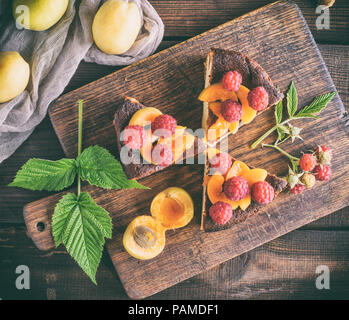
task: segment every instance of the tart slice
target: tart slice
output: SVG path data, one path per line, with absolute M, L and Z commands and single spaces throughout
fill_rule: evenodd
M 209 161 L 205 170 L 206 173 L 204 183 L 203 204 L 201 228 L 207 232 L 217 231 L 227 229 L 233 225 L 243 222 L 249 217 L 255 215 L 265 206 L 274 200 L 277 195 L 287 186 L 287 181 L 269 173 L 264 169 L 249 167 L 244 163 L 232 157 L 226 153 L 221 153 L 218 149 L 209 148 L 207 153 Z
M 185 127 L 177 125 L 176 120 L 169 115 L 163 115 L 161 111 L 152 107 L 146 107 L 134 98 L 126 97 L 124 101 L 117 110 L 114 116 L 114 124 L 116 132 L 117 145 L 123 167 L 127 177 L 130 179 L 139 179 L 166 168 L 174 163 L 181 163 L 184 159 L 196 156 L 199 150 L 203 150 L 204 146 L 202 142 L 188 132 Z
M 199 96 L 199 100 L 203 101 L 203 113 L 202 126 L 208 133 L 207 138 L 208 142 L 215 143 L 219 141 L 228 135 L 236 133 L 239 127 L 250 122 L 259 114 L 277 103 L 283 98 L 283 94 L 277 89 L 264 69 L 255 61 L 240 52 L 230 50 L 216 49 L 212 49 L 208 55 L 205 64 L 205 87 Z

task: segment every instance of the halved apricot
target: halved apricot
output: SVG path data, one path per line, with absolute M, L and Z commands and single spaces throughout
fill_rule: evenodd
M 251 108 L 249 105 L 247 97 L 250 90 L 244 86 L 242 84 L 237 92 L 237 95 L 239 99 L 242 106 L 242 116 L 241 120 L 243 124 L 247 124 L 251 122 L 255 117 L 257 113 L 257 111 Z
M 158 221 L 151 216 L 145 215 L 136 218 L 129 224 L 123 236 L 123 243 L 124 247 L 129 254 L 134 257 L 138 259 L 145 260 L 153 258 L 162 252 L 165 246 L 165 234 L 166 228 L 164 228 L 160 221 Z
M 192 219 L 194 215 L 194 206 L 192 198 L 190 196 L 184 189 L 176 187 L 170 187 L 156 195 L 151 204 L 150 212 L 153 217 L 162 224 L 165 228 L 170 229 L 174 229 L 183 227 L 187 225 Z
M 216 83 L 204 89 L 200 94 L 198 98 L 201 101 L 205 102 L 224 101 L 230 99 L 234 99 L 236 102 L 237 100 L 236 92 L 224 89 L 221 82 L 220 83 Z

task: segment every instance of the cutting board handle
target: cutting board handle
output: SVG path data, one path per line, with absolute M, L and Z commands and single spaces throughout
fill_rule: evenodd
M 52 217 L 55 205 L 61 196 L 56 194 L 26 205 L 23 210 L 23 214 L 29 235 L 38 249 L 45 251 L 55 248 L 55 245 L 51 230 L 51 217 Z

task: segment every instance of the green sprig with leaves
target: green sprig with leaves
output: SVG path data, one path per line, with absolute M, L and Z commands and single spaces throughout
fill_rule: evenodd
M 119 161 L 114 158 L 106 149 L 98 146 L 92 146 L 82 151 L 82 129 L 83 101 L 79 100 L 78 138 L 78 155 L 76 159 L 62 159 L 54 161 L 39 159 L 29 159 L 18 172 L 13 182 L 9 186 L 35 190 L 60 191 L 71 186 L 77 178 L 77 194 L 68 193 L 62 197 L 56 205 L 52 219 L 52 232 L 57 248 L 61 243 L 65 246 L 68 252 L 96 285 L 96 274 L 102 255 L 105 238 L 112 238 L 112 222 L 108 212 L 96 204 L 90 195 L 86 192 L 81 192 L 81 181 L 85 180 L 91 184 L 106 189 L 128 189 L 132 188 L 149 189 L 133 180 L 128 180 Z
M 290 87 L 286 95 L 287 105 L 288 118 L 282 121 L 283 115 L 283 101 L 281 100 L 275 107 L 275 118 L 276 124 L 259 138 L 251 145 L 251 148 L 255 148 L 265 139 L 271 134 L 275 131 L 277 131 L 278 137 L 274 144 L 277 145 L 284 142 L 291 137 L 292 143 L 296 137 L 301 139 L 300 134 L 301 128 L 296 127 L 290 124 L 291 121 L 304 118 L 310 118 L 317 119 L 318 117 L 317 115 L 323 111 L 334 96 L 338 92 L 333 92 L 321 95 L 317 97 L 313 100 L 309 106 L 306 106 L 297 112 L 298 106 L 298 96 L 296 88 L 292 81 Z

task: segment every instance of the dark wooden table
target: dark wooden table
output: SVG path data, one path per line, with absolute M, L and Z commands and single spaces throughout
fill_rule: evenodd
M 349 299 L 349 207 L 348 207 L 273 241 L 202 274 L 166 290 L 152 297 L 158 299 L 337 299 Z M 17 170 L 31 157 L 45 158 L 55 160 L 64 156 L 63 152 L 49 120 L 45 118 L 32 135 L 17 151 L 14 155 L 0 165 L 0 299 L 127 299 L 126 295 L 108 256 L 105 252 L 97 274 L 98 287 L 94 286 L 62 248 L 48 252 L 42 252 L 36 249 L 27 234 L 22 215 L 22 207 L 27 203 L 44 197 L 50 193 L 12 189 L 5 187 L 13 178 Z M 165 24 L 165 37 L 159 51 L 273 1 L 260 0 L 150 0 L 162 18 Z M 349 0 L 337 0 L 335 5 L 330 11 L 330 30 L 317 30 L 315 22 L 317 17 L 313 0 L 296 0 L 309 25 L 346 108 L 349 112 Z M 119 68 L 90 64 L 82 62 L 65 91 L 70 91 L 114 71 Z M 27 265 L 30 269 L 30 290 L 17 290 L 15 284 L 16 275 L 15 270 L 18 265 Z M 315 284 L 317 275 L 316 267 L 320 265 L 327 265 L 330 271 L 330 290 L 317 290 Z

